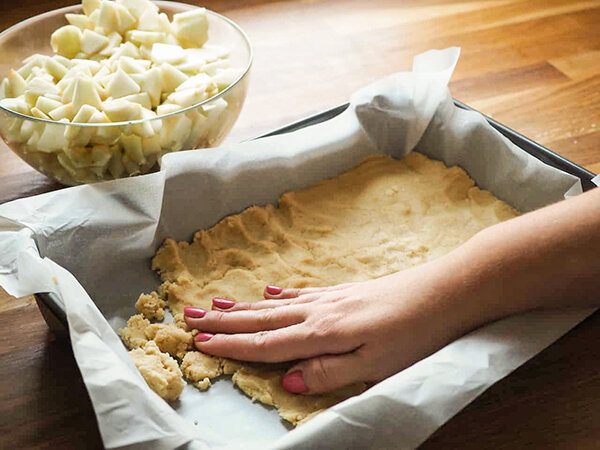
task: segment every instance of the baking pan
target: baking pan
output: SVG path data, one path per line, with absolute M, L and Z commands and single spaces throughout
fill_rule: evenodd
M 551 166 L 578 177 L 581 181 L 583 190 L 586 191 L 596 186 L 591 181 L 596 175 L 572 162 L 487 116 L 483 115 L 490 125 L 516 145 L 534 157 Z M 55 334 L 57 338 L 68 339 L 68 330 L 65 309 L 53 293 L 36 293 L 35 298 L 39 308 L 48 326 Z M 308 117 L 257 137 L 255 139 L 287 133 L 301 129 L 305 127 L 323 122 L 340 114 L 348 108 L 349 102 Z M 455 99 L 453 104 L 462 109 L 472 111 L 477 111 Z

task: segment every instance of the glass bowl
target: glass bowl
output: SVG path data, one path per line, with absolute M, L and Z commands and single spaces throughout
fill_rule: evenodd
M 0 106 L 0 135 L 9 148 L 36 170 L 66 185 L 74 185 L 108 180 L 156 171 L 162 154 L 176 151 L 218 146 L 228 134 L 238 117 L 246 97 L 252 56 L 252 51 L 248 38 L 238 25 L 217 13 L 207 10 L 209 25 L 209 37 L 207 44 L 228 48 L 230 66 L 238 70 L 238 75 L 234 82 L 217 94 L 201 102 L 179 110 L 147 119 L 107 123 L 67 123 L 32 117 Z M 74 5 L 35 16 L 9 28 L 0 34 L 0 79 L 4 79 L 11 70 L 22 66 L 24 58 L 36 53 L 51 55 L 50 37 L 53 31 L 66 24 L 65 13 L 82 13 L 81 5 Z M 156 1 L 156 5 L 171 18 L 173 14 L 194 9 L 194 6 L 168 1 Z

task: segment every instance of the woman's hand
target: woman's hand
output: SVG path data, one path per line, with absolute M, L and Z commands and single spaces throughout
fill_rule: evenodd
M 254 303 L 235 303 L 226 299 L 213 299 L 213 310 L 208 312 L 192 308 L 185 309 L 187 325 L 201 331 L 196 340 L 196 347 L 204 353 L 241 360 L 271 362 L 302 360 L 289 370 L 282 383 L 287 390 L 296 393 L 317 393 L 329 391 L 358 381 L 379 381 L 409 366 L 462 334 L 469 325 L 459 312 L 452 307 L 453 298 L 448 295 L 441 297 L 432 272 L 441 268 L 439 262 L 421 266 L 386 277 L 369 281 L 322 288 L 289 289 L 267 286 L 264 295 L 266 300 Z
M 457 249 L 431 262 L 380 279 L 325 288 L 283 289 L 272 286 L 265 289 L 266 300 L 255 303 L 235 303 L 226 299 L 213 299 L 213 312 L 186 307 L 185 314 L 188 325 L 201 331 L 196 338 L 196 347 L 204 353 L 241 360 L 271 362 L 301 360 L 283 377 L 283 387 L 293 393 L 320 393 L 359 381 L 379 381 L 407 367 L 472 329 L 489 321 L 531 309 L 596 306 L 600 303 L 600 199 L 600 188 L 491 227 L 479 233 Z

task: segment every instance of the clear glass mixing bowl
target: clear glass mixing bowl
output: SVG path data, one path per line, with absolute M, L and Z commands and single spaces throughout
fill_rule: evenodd
M 240 27 L 230 20 L 212 11 L 207 11 L 209 22 L 209 44 L 225 47 L 230 50 L 229 59 L 231 67 L 239 70 L 239 77 L 221 92 L 206 100 L 175 112 L 147 119 L 123 122 L 103 123 L 65 123 L 31 117 L 0 106 L 0 134 L 5 143 L 19 156 L 38 171 L 66 185 L 89 183 L 147 173 L 157 169 L 159 160 L 163 154 L 176 151 L 218 146 L 228 134 L 238 117 L 246 97 L 253 50 L 247 37 Z M 36 53 L 51 55 L 50 37 L 53 31 L 67 23 L 65 13 L 83 13 L 80 4 L 44 13 L 21 22 L 0 33 L 0 79 L 6 77 L 10 70 L 21 67 L 25 58 Z M 157 6 L 171 18 L 173 14 L 190 10 L 195 6 L 169 1 L 156 1 Z M 51 136 L 62 136 L 61 146 L 39 145 L 39 140 L 30 138 L 36 133 L 37 138 L 47 132 Z

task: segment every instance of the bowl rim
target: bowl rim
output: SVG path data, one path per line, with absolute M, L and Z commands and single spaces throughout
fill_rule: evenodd
M 235 29 L 242 37 L 245 43 L 249 53 L 248 60 L 241 74 L 226 88 L 222 91 L 202 101 L 187 107 L 166 114 L 158 115 L 154 117 L 127 121 L 100 123 L 88 123 L 64 122 L 39 118 L 20 113 L 4 107 L 0 104 L 0 111 L 5 112 L 18 118 L 47 124 L 80 127 L 88 127 L 92 128 L 103 127 L 125 126 L 139 124 L 170 117 L 193 110 L 205 104 L 210 103 L 223 96 L 238 84 L 243 78 L 247 76 L 253 62 L 254 56 L 254 52 L 249 37 L 239 25 L 225 16 L 204 7 L 208 15 L 209 14 L 227 23 Z M 0 39 L 18 27 L 47 15 L 62 13 L 66 14 L 78 8 L 81 8 L 81 4 L 75 4 L 41 13 L 23 20 L 0 32 Z M 158 1 L 150 0 L 160 8 L 161 5 L 177 5 L 189 10 L 201 8 L 195 5 L 173 1 Z

